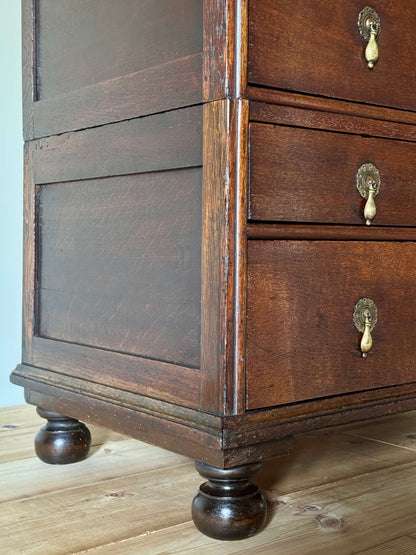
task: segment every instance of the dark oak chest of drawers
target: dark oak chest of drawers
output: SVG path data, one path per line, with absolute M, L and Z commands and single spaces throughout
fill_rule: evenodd
M 271 0 L 90 0 L 24 0 L 25 244 L 23 358 L 11 376 L 48 422 L 35 439 L 38 456 L 50 463 L 71 463 L 88 455 L 89 431 L 79 420 L 101 425 L 196 459 L 198 471 L 208 479 L 192 503 L 195 523 L 205 533 L 225 540 L 250 536 L 264 525 L 265 500 L 250 480 L 262 460 L 285 452 L 292 434 L 314 428 L 416 408 L 416 225 L 416 100 L 415 1 L 378 0 L 371 8 L 356 0 L 342 2 Z

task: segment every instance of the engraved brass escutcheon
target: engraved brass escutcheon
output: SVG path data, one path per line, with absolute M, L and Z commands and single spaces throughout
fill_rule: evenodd
M 366 357 L 371 348 L 373 343 L 371 334 L 377 322 L 377 308 L 373 300 L 368 298 L 361 298 L 354 307 L 353 316 L 353 321 L 357 330 L 363 334 L 360 345 L 362 356 Z
M 367 200 L 364 210 L 364 217 L 366 221 L 366 225 L 371 225 L 372 221 L 376 215 L 376 207 L 374 199 L 380 191 L 381 181 L 379 170 L 371 163 L 366 163 L 360 167 L 356 175 L 356 186 L 362 197 Z
M 369 68 L 373 69 L 379 57 L 379 52 L 377 40 L 381 32 L 381 23 L 380 18 L 375 9 L 367 5 L 359 14 L 358 19 L 358 25 L 361 37 L 368 42 L 365 52 L 365 57 Z

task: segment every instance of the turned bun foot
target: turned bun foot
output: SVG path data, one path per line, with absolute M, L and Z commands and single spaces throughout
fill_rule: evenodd
M 235 540 L 244 539 L 252 536 L 261 530 L 265 522 L 266 516 L 266 502 L 259 488 L 249 481 L 261 467 L 261 463 L 247 465 L 225 470 L 219 469 L 197 461 L 195 465 L 199 473 L 209 481 L 202 484 L 193 501 L 192 508 L 192 517 L 197 528 L 204 534 L 215 539 L 224 540 Z
M 90 432 L 86 426 L 79 421 L 45 409 L 38 408 L 37 411 L 40 416 L 47 419 L 47 423 L 37 433 L 35 439 L 35 450 L 38 457 L 44 462 L 50 464 L 68 464 L 78 462 L 86 458 L 88 454 L 91 442 L 91 437 Z

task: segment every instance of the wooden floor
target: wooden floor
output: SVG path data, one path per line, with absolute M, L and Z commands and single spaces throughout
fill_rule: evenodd
M 416 555 L 416 411 L 369 422 L 306 434 L 296 439 L 293 454 L 275 459 L 265 465 L 257 481 L 267 494 L 270 516 L 266 528 L 256 537 L 241 542 L 218 542 L 204 537 L 194 528 L 190 518 L 190 502 L 201 480 L 188 459 L 102 429 L 91 427 L 94 447 L 88 459 L 78 464 L 58 467 L 44 464 L 34 456 L 32 445 L 34 433 L 43 422 L 32 407 L 25 406 L 0 409 L 0 553 L 5 555 L 24 554 L 61 554 L 90 553 L 99 555 L 138 554 L 227 554 L 231 553 L 300 555 L 307 554 L 373 554 Z

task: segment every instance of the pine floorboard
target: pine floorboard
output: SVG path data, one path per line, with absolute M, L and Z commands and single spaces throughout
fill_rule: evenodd
M 202 536 L 194 527 L 190 518 L 190 502 L 201 481 L 189 459 L 90 425 L 94 444 L 90 456 L 78 464 L 62 466 L 49 466 L 38 460 L 33 453 L 33 435 L 44 422 L 30 405 L 0 409 L 0 555 L 71 555 L 89 553 L 97 555 L 200 554 L 369 555 L 416 555 L 416 411 L 355 424 L 311 432 L 295 438 L 293 454 L 267 461 L 256 479 L 264 491 L 270 507 L 266 528 L 254 538 L 238 542 L 218 542 Z

